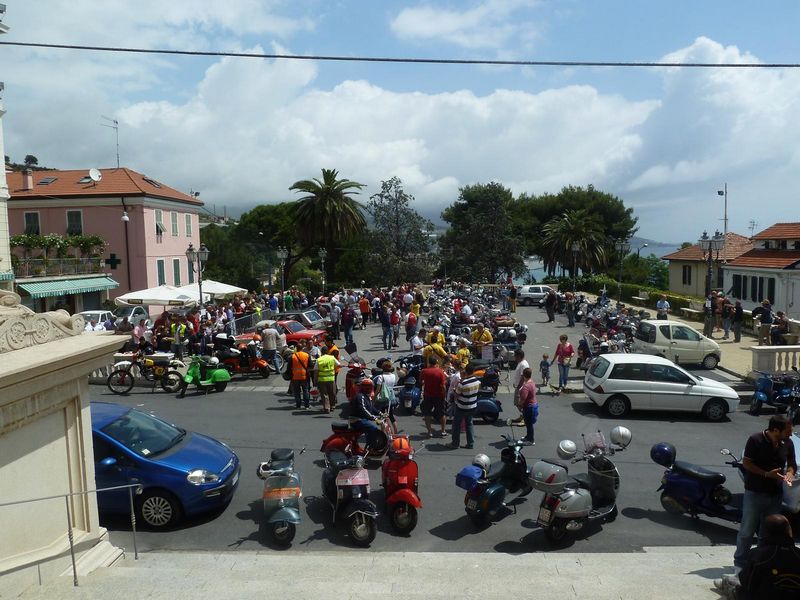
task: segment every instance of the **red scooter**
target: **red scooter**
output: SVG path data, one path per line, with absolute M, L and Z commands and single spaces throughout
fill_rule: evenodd
M 345 381 L 345 389 L 346 397 L 351 403 L 358 391 L 358 387 L 360 383 L 366 376 L 365 370 L 367 367 L 366 362 L 362 359 L 356 356 L 351 356 L 347 365 L 348 372 L 347 370 Z
M 387 459 L 382 463 L 382 485 L 385 491 L 385 498 L 386 510 L 389 515 L 392 526 L 398 533 L 407 535 L 416 527 L 418 518 L 417 510 L 423 506 L 418 495 L 418 466 L 413 457 L 413 449 L 409 443 L 408 436 L 403 435 L 393 437 Z
M 382 413 L 377 422 L 379 429 L 376 439 L 376 444 L 372 447 L 360 446 L 359 437 L 364 435 L 362 431 L 355 429 L 352 423 L 345 421 L 331 422 L 332 434 L 324 440 L 320 449 L 324 454 L 336 450 L 348 456 L 360 455 L 375 459 L 382 459 L 390 448 L 393 435 L 393 429 L 387 413 Z
M 263 378 L 268 378 L 271 372 L 267 361 L 262 357 L 258 347 L 260 342 L 260 336 L 257 336 L 247 341 L 237 341 L 230 338 L 230 343 L 234 344 L 229 347 L 225 347 L 217 352 L 217 357 L 219 358 L 221 366 L 227 369 L 231 375 L 238 374 L 249 375 L 253 373 L 257 373 Z M 217 340 L 221 340 L 225 334 L 220 334 Z

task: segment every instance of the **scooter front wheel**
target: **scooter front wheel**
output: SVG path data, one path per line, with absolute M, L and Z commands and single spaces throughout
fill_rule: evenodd
M 487 413 L 485 412 L 480 415 L 482 419 L 485 423 L 490 424 L 494 423 L 498 420 L 499 416 L 499 413 Z
M 160 383 L 161 386 L 164 391 L 170 393 L 176 393 L 180 388 L 183 381 L 183 376 L 178 371 L 170 370 L 161 378 Z
M 294 524 L 287 521 L 279 521 L 272 524 L 272 536 L 275 543 L 281 546 L 288 546 L 294 538 L 296 533 L 296 527 Z
M 361 547 L 368 547 L 374 540 L 376 536 L 377 530 L 375 519 L 361 513 L 356 513 L 349 519 L 349 533 L 355 544 Z
M 687 512 L 688 508 L 686 505 L 679 500 L 671 496 L 666 491 L 661 493 L 660 499 L 661 505 L 669 514 L 676 515 L 681 515 Z
M 418 513 L 416 508 L 405 502 L 401 502 L 394 505 L 391 509 L 390 517 L 393 528 L 399 533 L 404 534 L 408 534 L 416 527 L 418 519 Z
M 748 411 L 750 415 L 758 416 L 761 408 L 762 402 L 753 398 Z
M 549 541 L 554 545 L 562 545 L 566 540 L 568 535 L 568 531 L 566 527 L 567 523 L 566 519 L 553 519 L 550 525 L 545 529 L 545 534 Z

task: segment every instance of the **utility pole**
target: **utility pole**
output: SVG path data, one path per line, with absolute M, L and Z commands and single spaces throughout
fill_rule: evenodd
M 753 237 L 755 228 L 758 226 L 758 222 L 752 219 L 749 223 L 750 235 L 751 239 Z

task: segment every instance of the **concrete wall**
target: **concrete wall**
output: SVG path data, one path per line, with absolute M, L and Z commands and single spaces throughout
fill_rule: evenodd
M 705 284 L 707 273 L 707 266 L 703 263 L 687 261 L 683 261 L 669 260 L 669 291 L 688 296 L 704 296 L 705 292 Z M 683 265 L 688 265 L 691 270 L 691 282 L 688 286 L 683 284 Z

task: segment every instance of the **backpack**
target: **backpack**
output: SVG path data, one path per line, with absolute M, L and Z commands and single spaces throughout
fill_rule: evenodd
M 391 405 L 393 407 L 397 405 L 397 400 L 395 396 L 393 386 L 385 385 L 383 376 L 379 376 L 376 380 L 376 384 L 379 383 L 381 384 L 380 390 L 374 398 L 374 403 L 376 407 L 383 408 L 389 407 Z

